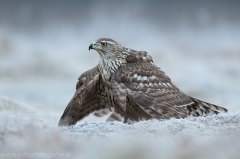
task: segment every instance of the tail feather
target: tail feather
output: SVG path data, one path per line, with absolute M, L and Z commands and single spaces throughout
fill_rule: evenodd
M 94 113 L 94 116 L 99 117 L 103 117 L 108 116 L 106 120 L 106 121 L 110 121 L 111 122 L 116 121 L 123 122 L 123 117 L 119 114 L 115 112 L 113 112 L 108 109 L 105 109 L 97 111 Z
M 229 111 L 225 108 L 212 104 L 202 101 L 192 97 L 190 97 L 194 102 L 194 104 L 187 106 L 187 107 L 189 114 L 189 115 L 196 116 L 202 116 L 217 114 L 221 112 L 225 112 Z
M 94 113 L 94 116 L 98 117 L 102 117 L 110 114 L 112 112 L 108 109 L 101 109 L 103 110 L 99 110 Z
M 106 121 L 110 121 L 111 122 L 116 121 L 123 122 L 123 118 L 120 114 L 113 112 L 112 113 L 108 118 Z

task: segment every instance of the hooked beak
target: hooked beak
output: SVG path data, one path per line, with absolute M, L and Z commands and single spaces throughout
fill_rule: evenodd
M 93 49 L 93 45 L 92 43 L 89 47 L 89 52 L 91 48 L 92 49 Z
M 89 47 L 89 52 L 91 48 L 92 49 L 96 49 L 95 48 L 94 46 L 96 45 L 96 42 L 93 42 Z

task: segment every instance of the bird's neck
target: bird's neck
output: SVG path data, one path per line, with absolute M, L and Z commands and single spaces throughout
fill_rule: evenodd
M 100 72 L 102 77 L 105 81 L 110 81 L 111 77 L 121 66 L 126 64 L 126 60 L 123 58 L 117 58 L 116 57 L 107 59 L 100 58 L 98 66 Z

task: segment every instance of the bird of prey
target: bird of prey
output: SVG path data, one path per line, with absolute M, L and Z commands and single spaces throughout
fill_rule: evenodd
M 196 99 L 185 94 L 173 84 L 170 78 L 158 67 L 154 65 L 152 58 L 146 51 L 137 51 L 123 46 L 119 43 L 109 38 L 101 38 L 89 45 L 89 52 L 91 48 L 99 53 L 100 57 L 99 63 L 93 68 L 83 73 L 78 79 L 76 87 L 76 91 L 61 117 L 58 125 L 61 126 L 73 125 L 91 113 L 98 111 L 95 115 L 98 116 L 101 111 L 107 114 L 110 110 L 112 113 L 109 120 L 119 120 L 123 119 L 124 123 L 134 122 L 143 120 L 154 119 L 184 118 L 190 116 L 204 116 L 210 114 L 217 114 L 220 112 L 228 112 L 225 108 Z

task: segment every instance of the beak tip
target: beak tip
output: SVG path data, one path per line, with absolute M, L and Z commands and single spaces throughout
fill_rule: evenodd
M 92 43 L 89 47 L 89 52 L 91 48 L 92 49 L 93 49 L 93 45 Z

